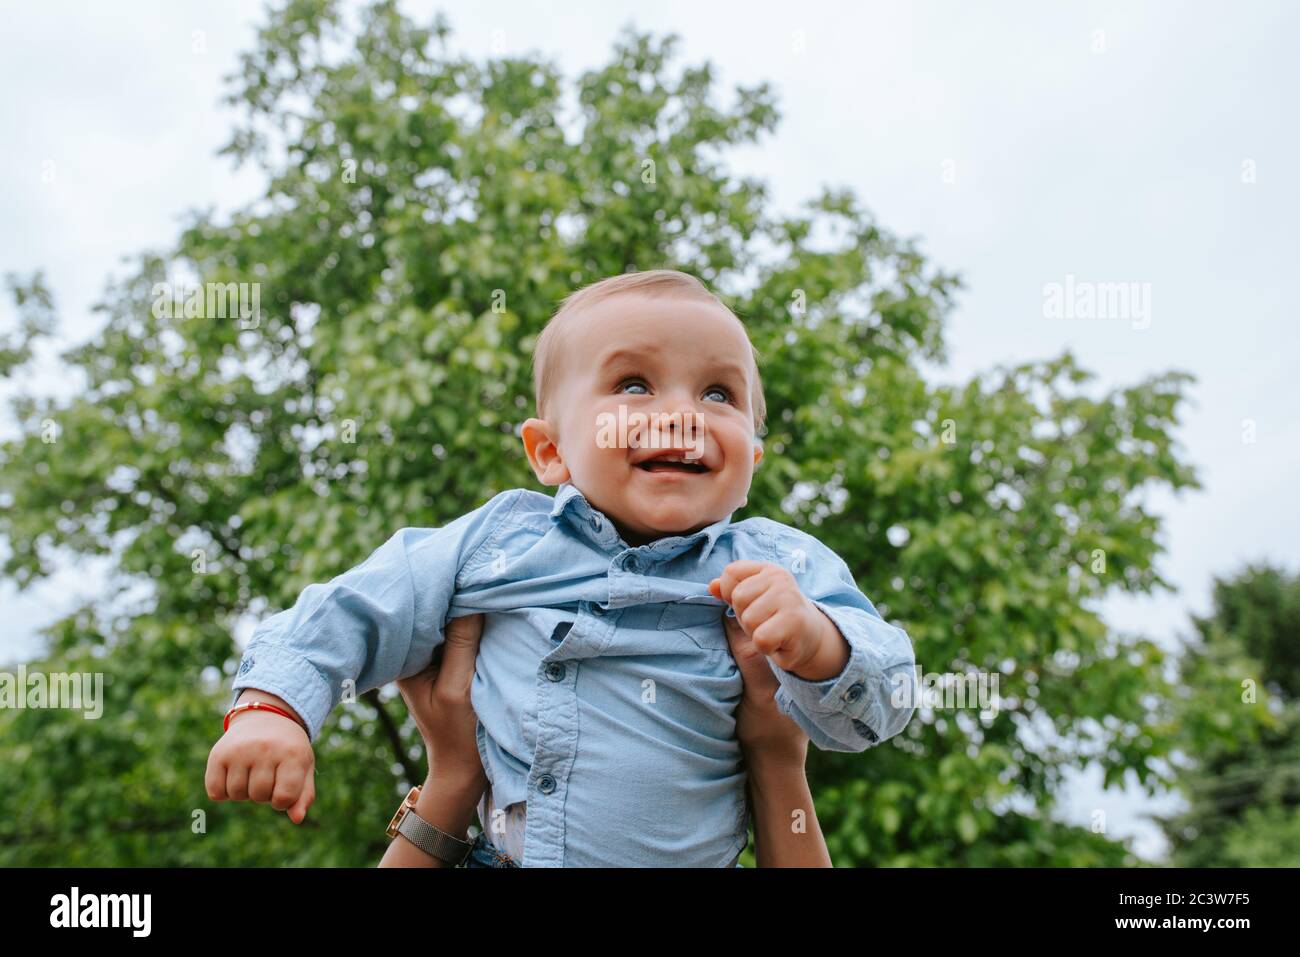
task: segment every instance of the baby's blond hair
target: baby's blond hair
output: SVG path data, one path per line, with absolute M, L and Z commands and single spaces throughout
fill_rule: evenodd
M 719 305 L 740 322 L 733 312 L 697 278 L 681 271 L 669 269 L 656 269 L 616 275 L 590 284 L 572 292 L 564 299 L 541 333 L 534 348 L 532 364 L 537 415 L 545 419 L 547 401 L 553 389 L 555 361 L 561 346 L 561 331 L 565 318 L 584 308 L 620 294 L 635 293 L 650 296 L 675 296 L 702 300 Z M 758 369 L 760 355 L 751 342 L 752 404 L 755 436 L 760 432 L 765 421 L 766 407 L 762 384 Z

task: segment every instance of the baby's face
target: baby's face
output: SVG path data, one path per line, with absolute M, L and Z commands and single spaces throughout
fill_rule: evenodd
M 549 485 L 572 482 L 591 504 L 609 517 L 629 546 L 697 531 L 731 514 L 744 503 L 762 450 L 755 442 L 753 423 L 751 346 L 739 321 L 719 305 L 694 299 L 656 298 L 625 292 L 603 301 L 569 318 L 546 420 L 530 419 L 522 428 L 525 445 L 538 479 Z M 647 460 L 674 451 L 683 454 L 685 466 L 649 465 Z

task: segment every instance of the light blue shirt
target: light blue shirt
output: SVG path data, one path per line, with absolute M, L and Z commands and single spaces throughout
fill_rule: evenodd
M 852 650 L 841 675 L 809 682 L 770 663 L 779 683 L 775 701 L 823 751 L 861 752 L 899 733 L 911 718 L 917 698 L 914 651 L 905 631 L 883 621 L 842 560 L 814 537 L 768 518 L 723 519 L 693 534 L 631 547 L 573 485 L 565 483 L 553 497 L 527 489 L 508 490 L 441 528 L 403 528 L 356 567 L 326 583 L 309 585 L 292 607 L 262 621 L 250 639 L 232 688 L 257 688 L 283 698 L 306 720 L 312 742 L 350 684 L 356 695 L 426 668 L 450 618 L 484 612 L 484 624 L 471 692 L 481 756 L 497 808 L 527 801 L 524 866 L 733 866 L 747 842 L 748 816 L 744 769 L 734 721 L 743 686 L 720 620 L 727 606 L 707 592 L 707 584 L 735 560 L 775 562 L 791 571 L 804 594 L 834 622 Z

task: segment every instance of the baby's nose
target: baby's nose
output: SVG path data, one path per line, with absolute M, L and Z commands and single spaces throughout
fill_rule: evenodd
M 661 410 L 664 414 L 666 427 L 670 427 L 680 429 L 695 416 L 696 410 L 694 403 L 688 398 L 670 400 L 665 403 L 665 407 Z
M 704 413 L 697 409 L 689 398 L 669 398 L 657 411 L 658 415 L 652 416 L 651 429 L 657 431 L 661 446 L 665 445 L 689 447 L 702 440 L 707 431 Z

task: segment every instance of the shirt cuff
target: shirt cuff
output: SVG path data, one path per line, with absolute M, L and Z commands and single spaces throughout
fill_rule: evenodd
M 832 606 L 813 599 L 813 604 L 829 618 L 850 646 L 850 655 L 843 669 L 837 676 L 815 681 L 804 679 L 784 669 L 776 668 L 778 679 L 789 698 L 809 715 L 845 714 L 852 719 L 859 719 L 869 706 L 868 683 L 879 677 L 872 672 L 866 637 L 860 634 L 860 625 L 853 617 Z
M 267 641 L 252 641 L 246 648 L 237 674 L 232 684 L 232 708 L 244 688 L 253 688 L 282 698 L 306 723 L 310 742 L 314 743 L 328 714 L 334 703 L 329 685 L 319 671 L 303 656 Z

